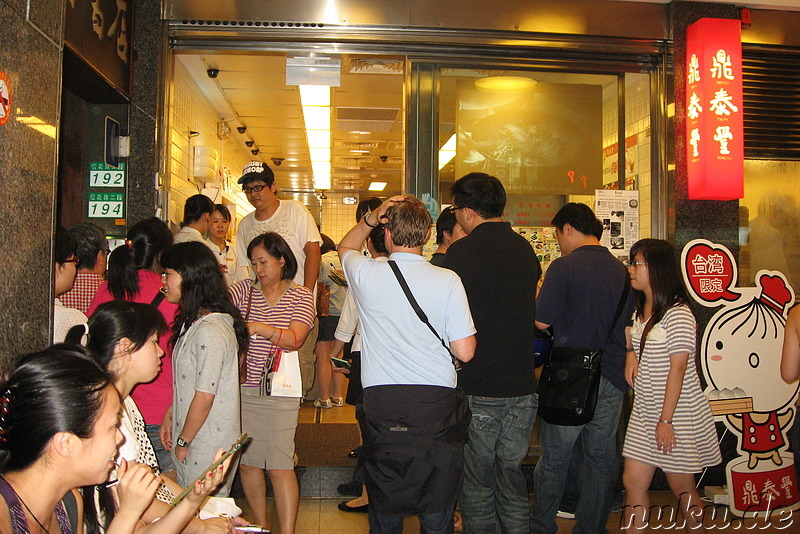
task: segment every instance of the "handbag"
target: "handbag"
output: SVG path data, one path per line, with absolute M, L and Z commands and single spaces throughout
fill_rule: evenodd
M 303 396 L 302 389 L 302 382 L 298 351 L 285 351 L 277 349 L 265 366 L 260 383 L 260 394 L 263 396 L 299 398 Z
M 537 390 L 539 400 L 538 413 L 544 421 L 555 425 L 574 426 L 586 424 L 593 419 L 596 406 L 601 375 L 602 349 L 563 347 L 552 347 L 549 360 L 545 363 Z M 607 345 L 624 307 L 631 286 L 626 276 L 626 283 L 618 304 L 606 341 Z
M 238 367 L 239 383 L 240 385 L 245 383 L 247 379 L 247 352 L 245 351 L 238 354 Z M 253 294 L 255 287 L 251 283 L 249 290 L 246 311 L 243 322 L 248 323 L 250 314 Z
M 405 279 L 400 271 L 398 266 L 394 260 L 389 260 L 388 262 L 410 304 L 418 317 L 432 332 L 439 340 L 450 356 L 454 367 L 456 371 L 460 371 L 462 367 L 461 362 L 453 354 L 447 345 L 435 329 L 430 323 L 426 315 L 417 302 L 410 290 Z

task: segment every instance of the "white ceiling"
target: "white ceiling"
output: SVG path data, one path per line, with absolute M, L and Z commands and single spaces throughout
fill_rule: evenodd
M 309 153 L 298 88 L 286 85 L 286 54 L 247 55 L 214 53 L 200 55 L 180 53 L 179 58 L 224 121 L 229 121 L 235 138 L 244 145 L 245 141 L 251 140 L 259 152 L 254 158 L 267 162 L 275 170 L 278 186 L 288 194 L 314 191 Z M 403 57 L 367 57 L 341 56 L 341 86 L 332 87 L 331 112 L 332 191 L 365 195 L 370 182 L 380 181 L 389 183 L 382 195 L 398 194 L 403 190 L 403 116 Z M 206 73 L 209 68 L 219 69 L 218 75 L 212 79 Z M 236 130 L 236 126 L 246 126 L 244 135 Z M 276 165 L 272 158 L 283 158 L 281 165 Z

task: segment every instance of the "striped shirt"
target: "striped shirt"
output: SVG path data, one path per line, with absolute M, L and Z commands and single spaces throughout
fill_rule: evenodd
M 260 288 L 256 286 L 249 280 L 244 280 L 231 286 L 230 293 L 232 301 L 239 309 L 244 319 L 249 322 L 258 321 L 277 328 L 288 329 L 292 321 L 298 321 L 312 328 L 314 323 L 315 312 L 313 298 L 311 292 L 306 288 L 293 283 L 281 297 L 274 307 L 269 306 Z M 255 334 L 251 338 L 247 358 L 247 378 L 243 387 L 258 387 L 267 360 L 278 348 L 267 339 Z M 248 315 L 248 301 L 252 293 L 252 298 Z
M 634 384 L 635 390 L 634 404 L 627 431 L 622 455 L 660 468 L 667 473 L 698 473 L 705 467 L 718 464 L 721 460 L 714 420 L 707 400 L 701 389 L 699 378 L 694 364 L 697 326 L 693 315 L 688 305 L 678 305 L 667 310 L 661 320 L 655 324 L 648 334 Z M 688 353 L 688 363 L 683 379 L 680 396 L 672 418 L 676 444 L 669 455 L 658 450 L 654 432 L 662 410 L 671 362 L 670 354 Z M 638 355 L 644 324 L 636 320 L 632 328 L 633 346 Z

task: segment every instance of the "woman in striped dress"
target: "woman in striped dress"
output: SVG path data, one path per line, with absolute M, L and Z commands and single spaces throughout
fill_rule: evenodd
M 688 304 L 688 297 L 681 277 L 677 249 L 664 240 L 643 239 L 632 246 L 629 270 L 636 299 L 636 312 L 630 334 L 625 373 L 627 382 L 635 389 L 634 404 L 623 448 L 625 463 L 623 479 L 626 491 L 625 523 L 631 531 L 648 530 L 649 490 L 656 468 L 660 468 L 665 474 L 671 490 L 677 499 L 688 532 L 703 532 L 703 504 L 695 487 L 695 474 L 721 461 L 714 422 L 709 405 L 702 391 L 694 363 L 697 325 Z

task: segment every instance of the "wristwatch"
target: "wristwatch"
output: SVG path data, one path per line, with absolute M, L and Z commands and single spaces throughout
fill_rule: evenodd
M 374 225 L 369 223 L 368 220 L 369 216 L 371 215 L 372 211 L 368 211 L 363 217 L 363 219 L 366 225 L 371 228 L 375 228 L 380 221 Z
M 180 447 L 188 447 L 190 443 L 191 442 L 188 442 L 181 437 L 179 437 L 176 442 L 176 445 Z

